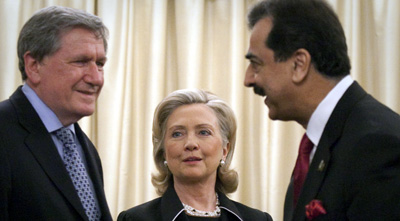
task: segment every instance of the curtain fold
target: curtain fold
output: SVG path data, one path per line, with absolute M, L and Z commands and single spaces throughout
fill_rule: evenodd
M 238 123 L 237 143 L 232 165 L 239 173 L 239 189 L 229 197 L 245 204 L 270 213 L 275 220 L 282 220 L 284 198 L 297 154 L 297 149 L 304 129 L 296 123 L 272 121 L 268 119 L 268 110 L 261 97 L 254 95 L 253 91 L 243 86 L 244 75 L 248 62 L 243 58 L 247 50 L 250 33 L 246 24 L 246 16 L 249 8 L 257 0 L 198 0 L 194 1 L 180 0 L 84 0 L 32 1 L 14 0 L 2 0 L 0 4 L 0 26 L 2 30 L 0 39 L 0 100 L 7 99 L 21 82 L 16 52 L 17 37 L 22 26 L 36 10 L 49 5 L 60 5 L 82 9 L 100 16 L 110 31 L 108 59 L 105 69 L 105 83 L 94 115 L 81 120 L 80 124 L 95 144 L 102 160 L 106 194 L 112 214 L 115 219 L 119 212 L 157 197 L 150 180 L 151 173 L 155 172 L 152 157 L 151 129 L 154 109 L 164 96 L 177 89 L 195 87 L 213 92 L 228 102 L 235 112 Z M 398 113 L 400 112 L 400 58 L 400 1 L 394 0 L 328 0 L 340 18 L 345 30 L 352 64 L 351 75 L 371 94 Z

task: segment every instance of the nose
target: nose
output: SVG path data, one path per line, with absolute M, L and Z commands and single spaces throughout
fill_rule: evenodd
M 255 74 L 251 69 L 250 64 L 246 70 L 244 81 L 244 85 L 247 87 L 252 87 L 255 83 Z
M 84 79 L 85 82 L 96 86 L 102 86 L 104 81 L 104 76 L 103 67 L 99 67 L 95 62 L 91 62 L 88 66 L 88 67 L 85 74 Z
M 185 150 L 192 151 L 197 150 L 199 149 L 199 145 L 197 140 L 194 135 L 189 135 L 186 141 L 185 146 Z

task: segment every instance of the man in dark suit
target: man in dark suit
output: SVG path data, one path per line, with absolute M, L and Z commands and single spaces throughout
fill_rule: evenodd
M 244 81 L 245 86 L 254 88 L 255 93 L 265 97 L 265 103 L 269 109 L 269 117 L 273 120 L 296 121 L 306 129 L 305 143 L 309 143 L 311 154 L 298 158 L 298 162 L 312 162 L 300 169 L 296 168 L 286 195 L 284 214 L 284 220 L 304 220 L 308 219 L 319 220 L 400 220 L 400 116 L 369 95 L 350 76 L 350 64 L 344 32 L 336 15 L 330 6 L 323 0 L 268 0 L 257 3 L 251 10 L 248 16 L 249 25 L 252 30 L 248 52 L 246 57 L 250 62 Z M 299 170 L 305 175 L 300 183 L 297 175 Z
M 21 30 L 18 42 L 19 67 L 25 84 L 18 88 L 10 98 L 0 103 L 0 220 L 112 220 L 104 193 L 102 168 L 99 156 L 94 146 L 77 124 L 78 120 L 93 113 L 95 109 L 95 103 L 103 85 L 103 66 L 106 60 L 107 40 L 108 30 L 98 17 L 82 11 L 63 7 L 48 7 L 37 12 L 27 22 Z

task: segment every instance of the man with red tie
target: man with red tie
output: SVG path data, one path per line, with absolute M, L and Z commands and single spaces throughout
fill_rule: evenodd
M 250 62 L 244 80 L 245 87 L 253 87 L 255 93 L 265 98 L 265 103 L 269 109 L 269 117 L 273 120 L 296 121 L 306 129 L 306 133 L 302 140 L 298 158 L 286 196 L 284 211 L 284 220 L 400 220 L 400 116 L 365 92 L 358 83 L 354 81 L 350 75 L 351 67 L 344 32 L 337 16 L 328 4 L 321 0 L 266 0 L 258 3 L 252 8 L 248 16 L 249 27 L 252 31 L 249 48 L 246 57 Z

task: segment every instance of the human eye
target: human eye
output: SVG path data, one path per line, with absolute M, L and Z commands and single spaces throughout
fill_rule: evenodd
M 77 59 L 73 61 L 73 65 L 74 63 L 76 66 L 80 66 L 84 67 L 82 66 L 87 66 L 87 65 L 89 61 L 90 60 L 86 59 L 82 58 L 83 59 Z
M 208 136 L 211 135 L 211 131 L 209 130 L 203 129 L 199 131 L 199 134 L 204 136 Z
M 83 60 L 78 60 L 73 63 L 77 64 L 79 66 L 83 66 L 88 63 L 86 62 L 88 61 Z
M 173 131 L 175 132 L 172 132 L 171 136 L 174 138 L 178 138 L 178 137 L 182 136 L 182 133 L 178 131 Z
M 96 62 L 96 65 L 101 68 L 105 65 L 104 64 L 103 62 Z
M 255 73 L 259 72 L 260 68 L 260 64 L 257 62 L 253 60 L 250 60 L 250 65 L 254 72 L 257 72 Z
M 96 65 L 100 68 L 103 68 L 106 62 L 106 61 L 105 57 L 104 59 L 98 59 L 100 60 L 96 61 Z

